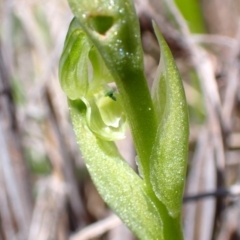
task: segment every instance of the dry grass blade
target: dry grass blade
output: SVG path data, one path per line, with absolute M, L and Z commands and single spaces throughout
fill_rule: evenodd
M 64 228 L 59 231 L 59 226 L 64 219 L 66 199 L 66 188 L 65 183 L 55 177 L 52 177 L 43 182 L 39 184 L 40 187 L 34 211 L 31 225 L 28 238 L 29 240 L 36 239 L 34 240 L 53 239 L 60 239 L 59 236 L 63 230 L 65 237 L 62 239 L 66 239 L 67 231 L 67 225 L 65 224 Z
M 239 61 L 238 57 L 240 52 L 240 22 L 238 22 L 238 30 L 236 38 L 237 45 L 230 51 L 229 58 L 228 68 L 226 74 L 226 78 L 228 79 L 227 84 L 223 105 L 222 112 L 224 126 L 226 131 L 231 131 L 232 125 L 232 116 L 236 102 L 237 94 L 239 90 Z
M 112 215 L 110 216 L 91 225 L 90 225 L 87 227 L 76 233 L 69 238 L 69 240 L 86 240 L 90 239 L 95 238 L 116 227 L 122 224 L 121 220 L 115 215 Z
M 16 109 L 12 97 L 12 90 L 9 81 L 10 74 L 5 67 L 5 63 L 2 57 L 2 47 L 0 44 L 0 103 L 1 109 L 0 116 L 0 144 L 1 148 L 0 155 L 0 166 L 3 186 L 3 196 L 9 200 L 6 211 L 8 212 L 8 216 L 12 215 L 11 223 L 14 228 L 15 236 L 19 235 L 23 239 L 25 238 L 30 224 L 32 211 L 32 198 L 30 188 L 31 190 L 26 164 L 24 161 L 23 153 L 16 120 Z

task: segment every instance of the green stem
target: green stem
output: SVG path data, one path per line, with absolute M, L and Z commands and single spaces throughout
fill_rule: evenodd
M 181 214 L 174 218 L 170 216 L 168 211 L 164 204 L 158 200 L 154 192 L 148 188 L 147 187 L 146 191 L 148 195 L 152 200 L 157 208 L 162 220 L 163 220 L 163 236 L 164 236 L 163 240 L 174 240 L 172 239 L 180 240 L 184 240 L 184 238 L 182 228 L 182 223 Z

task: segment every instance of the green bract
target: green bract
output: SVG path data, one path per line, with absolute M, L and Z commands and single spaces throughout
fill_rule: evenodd
M 179 74 L 170 51 L 166 43 L 157 28 L 156 24 L 153 24 L 161 49 L 161 58 L 160 63 L 152 89 L 153 100 L 158 119 L 159 124 L 156 137 L 150 158 L 150 172 L 151 182 L 155 193 L 159 200 L 164 203 L 171 216 L 175 217 L 179 215 L 181 210 L 182 198 L 186 169 L 186 162 L 188 150 L 188 116 L 185 95 Z
M 59 72 L 61 85 L 69 100 L 69 106 L 73 124 L 79 145 L 94 183 L 105 201 L 119 216 L 123 221 L 136 235 L 139 239 L 148 240 L 183 240 L 181 225 L 181 203 L 185 179 L 188 141 L 188 119 L 186 102 L 182 83 L 169 48 L 154 23 L 154 27 L 161 49 L 161 62 L 153 85 L 152 94 L 148 88 L 143 67 L 143 54 L 140 39 L 139 26 L 132 1 L 128 0 L 98 0 L 94 1 L 84 0 L 68 0 L 75 16 L 70 25 L 60 63 Z M 126 118 L 130 127 L 137 153 L 137 161 L 141 175 L 136 174 L 121 156 L 113 141 L 124 137 L 126 125 Z

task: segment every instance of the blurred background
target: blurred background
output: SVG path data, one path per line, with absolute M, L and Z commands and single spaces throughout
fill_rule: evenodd
M 131 233 L 102 201 L 91 181 L 78 148 L 70 120 L 66 98 L 59 85 L 58 76 L 58 63 L 68 26 L 73 16 L 66 0 L 0 0 L 0 240 L 82 240 L 86 239 L 127 240 L 135 240 Z M 183 224 L 186 240 L 240 240 L 240 87 L 239 64 L 240 42 L 240 0 L 153 0 L 135 0 L 136 10 L 139 17 L 145 60 L 145 70 L 150 87 L 153 80 L 159 60 L 160 53 L 150 20 L 155 20 L 168 43 L 173 53 L 183 79 L 189 108 L 190 128 L 189 151 L 189 163 L 183 209 Z M 120 150 L 132 167 L 136 169 L 134 148 L 130 137 L 117 143 Z

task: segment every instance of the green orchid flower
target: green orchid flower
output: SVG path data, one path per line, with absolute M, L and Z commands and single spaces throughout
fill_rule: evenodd
M 90 43 L 88 38 L 80 26 L 78 21 L 75 17 L 71 22 L 65 43 L 63 53 L 60 62 L 60 81 L 62 89 L 71 100 L 81 99 L 85 103 L 87 110 L 86 114 L 87 118 L 87 123 L 89 127 L 97 136 L 109 141 L 117 140 L 125 138 L 125 134 L 127 123 L 125 115 L 123 111 L 119 94 L 108 84 L 114 82 L 114 80 L 105 65 L 103 60 L 95 47 Z

